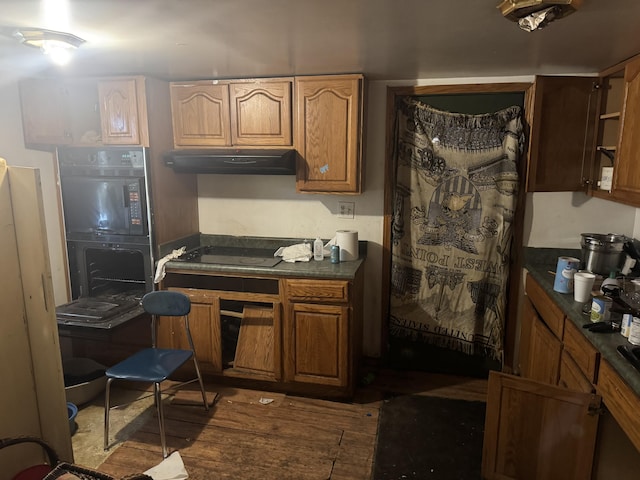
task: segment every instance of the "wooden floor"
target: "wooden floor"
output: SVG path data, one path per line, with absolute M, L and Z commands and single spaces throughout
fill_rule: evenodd
M 416 394 L 485 401 L 486 397 L 486 380 L 411 372 L 383 371 L 370 375 L 370 385 L 358 390 L 352 402 L 339 402 L 306 398 L 268 392 L 211 386 L 217 397 L 215 405 L 206 414 L 202 406 L 168 404 L 165 410 L 167 441 L 171 451 L 178 449 L 190 478 L 195 480 L 224 479 L 346 479 L 361 480 L 371 478 L 377 434 L 380 407 L 386 396 L 397 394 Z M 117 478 L 144 471 L 162 461 L 157 422 L 155 417 L 115 449 L 98 469 Z

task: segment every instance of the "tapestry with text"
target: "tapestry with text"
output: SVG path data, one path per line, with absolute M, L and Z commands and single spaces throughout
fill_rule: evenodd
M 404 338 L 470 354 L 502 360 L 506 297 L 513 221 L 518 185 L 517 161 L 524 143 L 520 106 L 514 106 L 491 114 L 469 115 L 439 111 L 411 97 L 405 97 L 397 104 L 394 151 L 396 171 L 392 225 L 392 257 L 389 332 L 392 337 Z

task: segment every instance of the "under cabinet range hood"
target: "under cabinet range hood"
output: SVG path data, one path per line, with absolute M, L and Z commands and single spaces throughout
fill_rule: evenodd
M 295 175 L 295 150 L 291 149 L 201 149 L 197 150 L 173 150 L 165 153 L 165 164 L 178 173 L 236 174 L 265 175 Z

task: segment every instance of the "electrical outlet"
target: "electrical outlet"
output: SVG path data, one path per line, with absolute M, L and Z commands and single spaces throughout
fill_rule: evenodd
M 338 202 L 338 217 L 340 218 L 353 219 L 355 216 L 355 202 Z

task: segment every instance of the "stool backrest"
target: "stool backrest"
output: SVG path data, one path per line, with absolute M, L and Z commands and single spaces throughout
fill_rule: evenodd
M 167 316 L 185 316 L 190 312 L 191 304 L 189 297 L 182 293 L 173 291 L 162 290 L 150 292 L 144 295 L 141 301 L 142 306 L 146 312 L 152 315 Z

